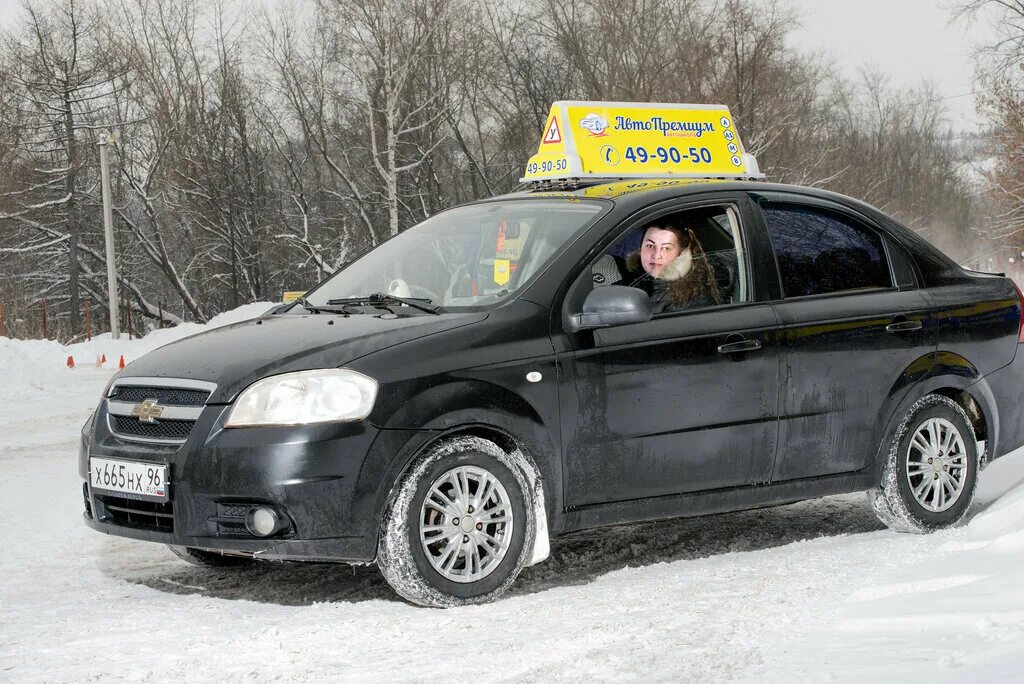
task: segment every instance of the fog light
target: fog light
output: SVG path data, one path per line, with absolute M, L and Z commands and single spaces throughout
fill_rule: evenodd
M 251 534 L 260 537 L 265 537 L 270 536 L 282 529 L 283 525 L 283 518 L 275 509 L 265 506 L 258 506 L 250 509 L 247 514 L 246 519 L 246 527 Z

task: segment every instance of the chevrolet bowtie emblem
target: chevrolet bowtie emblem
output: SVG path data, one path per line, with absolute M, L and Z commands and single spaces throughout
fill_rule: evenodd
M 156 418 L 160 417 L 164 408 L 158 405 L 158 400 L 154 399 L 147 399 L 134 407 L 131 415 L 138 418 L 142 422 L 151 424 L 156 422 Z

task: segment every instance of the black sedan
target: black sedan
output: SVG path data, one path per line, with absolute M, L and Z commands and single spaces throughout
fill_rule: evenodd
M 100 532 L 165 543 L 190 562 L 225 566 L 269 559 L 375 562 L 399 594 L 423 605 L 446 606 L 488 601 L 501 594 L 525 566 L 546 558 L 549 535 L 609 524 L 729 511 L 864 490 L 880 519 L 897 531 L 924 532 L 954 525 L 968 512 L 984 464 L 1024 444 L 1021 294 L 1005 276 L 966 271 L 907 228 L 869 206 L 843 196 L 806 188 L 744 181 L 647 180 L 531 190 L 444 211 L 365 254 L 288 309 L 179 341 L 144 356 L 116 376 L 82 435 L 80 461 L 87 524 Z

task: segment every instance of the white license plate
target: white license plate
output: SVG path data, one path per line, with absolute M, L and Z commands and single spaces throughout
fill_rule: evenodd
M 167 466 L 155 464 L 95 458 L 90 458 L 90 481 L 93 488 L 129 495 L 165 499 L 167 495 Z

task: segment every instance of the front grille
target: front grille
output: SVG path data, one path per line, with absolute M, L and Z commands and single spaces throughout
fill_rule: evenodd
M 180 444 L 185 442 L 216 387 L 214 383 L 195 380 L 172 378 L 136 378 L 117 380 L 107 396 L 108 427 L 114 435 L 123 441 L 162 444 Z
M 117 401 L 132 403 L 139 403 L 149 399 L 153 399 L 163 406 L 173 405 L 178 406 L 204 406 L 210 394 L 208 391 L 168 387 L 126 385 L 118 385 L 111 391 L 110 398 Z
M 121 497 L 93 494 L 97 504 L 98 519 L 102 522 L 108 522 L 122 526 L 161 532 L 174 532 L 173 504 L 169 501 L 165 502 L 157 502 L 129 499 Z
M 114 421 L 114 432 L 123 435 L 155 440 L 176 441 L 186 440 L 196 422 L 191 420 L 162 420 L 158 419 L 153 423 L 143 422 L 136 418 L 125 416 L 111 416 Z

